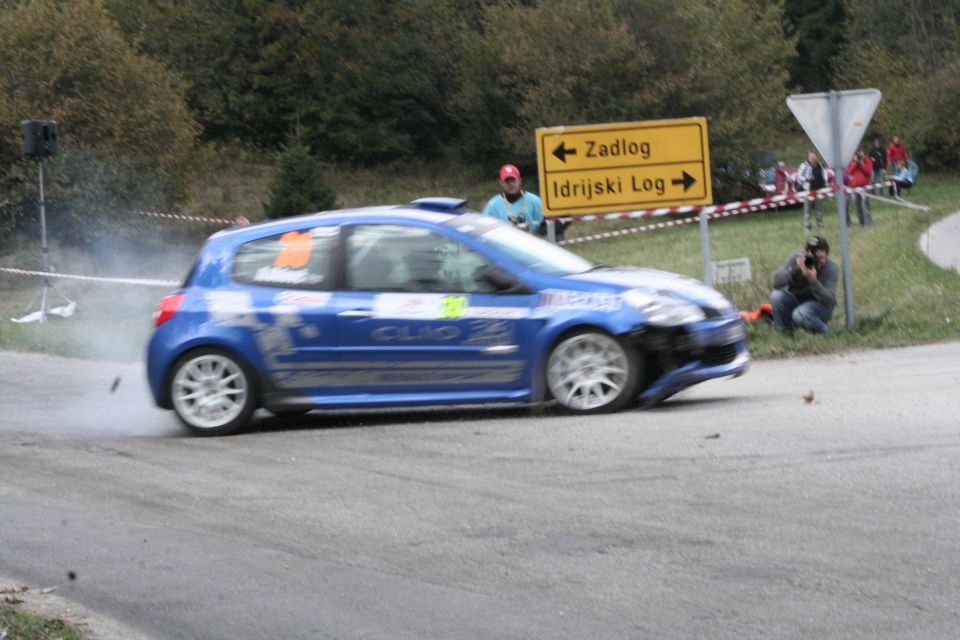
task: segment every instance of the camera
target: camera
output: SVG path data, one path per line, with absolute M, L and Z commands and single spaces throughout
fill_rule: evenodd
M 805 253 L 804 258 L 804 264 L 806 268 L 811 269 L 816 268 L 819 262 L 817 252 L 822 249 L 829 252 L 829 246 L 827 242 L 824 238 L 817 236 L 811 236 L 807 241 L 804 249 Z

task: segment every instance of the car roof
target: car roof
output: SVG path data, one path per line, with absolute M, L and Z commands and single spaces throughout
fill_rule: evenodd
M 241 227 L 231 227 L 213 234 L 210 238 L 261 237 L 309 225 L 311 221 L 338 222 L 348 221 L 353 222 L 385 217 L 397 220 L 405 220 L 441 224 L 463 213 L 473 213 L 464 207 L 466 201 L 448 198 L 424 198 L 408 204 L 373 206 L 325 211 L 260 222 Z

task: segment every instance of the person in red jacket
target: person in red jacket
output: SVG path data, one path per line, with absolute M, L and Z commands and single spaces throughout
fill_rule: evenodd
M 856 204 L 859 223 L 863 226 L 872 225 L 872 219 L 869 198 L 865 188 L 871 184 L 873 165 L 871 159 L 860 149 L 855 155 L 847 169 L 850 179 L 849 186 L 856 189 L 852 195 L 852 201 Z M 847 215 L 847 224 L 850 224 L 849 209 Z
M 909 160 L 908 155 L 898 136 L 894 136 L 891 143 L 888 145 L 886 155 L 887 165 L 891 173 L 895 171 L 898 162 L 902 160 L 905 164 Z

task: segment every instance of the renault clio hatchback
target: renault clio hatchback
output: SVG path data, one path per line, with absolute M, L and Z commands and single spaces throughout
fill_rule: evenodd
M 405 205 L 324 212 L 222 231 L 210 236 L 181 288 L 160 301 L 148 350 L 147 371 L 156 405 L 173 410 L 187 428 L 199 435 L 223 435 L 244 427 L 258 407 L 278 415 L 294 415 L 317 409 L 406 407 L 462 404 L 555 402 L 571 412 L 596 413 L 655 403 L 699 381 L 742 374 L 750 362 L 742 322 L 733 306 L 718 292 L 690 278 L 654 270 L 595 264 L 563 248 L 491 218 L 466 210 L 462 200 L 431 198 Z

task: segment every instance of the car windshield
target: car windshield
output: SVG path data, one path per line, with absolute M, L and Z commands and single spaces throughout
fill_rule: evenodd
M 594 267 L 593 263 L 561 247 L 492 218 L 476 214 L 464 214 L 452 219 L 447 224 L 472 237 L 482 244 L 489 247 L 529 268 L 544 274 L 562 276 L 583 273 Z

